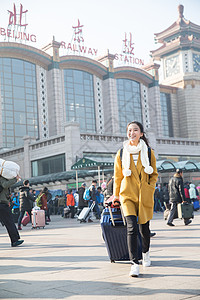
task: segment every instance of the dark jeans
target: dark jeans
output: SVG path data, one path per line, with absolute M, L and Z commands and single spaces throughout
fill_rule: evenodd
M 126 217 L 127 227 L 127 240 L 129 255 L 131 261 L 138 264 L 138 242 L 137 238 L 138 234 L 137 223 L 137 217 L 133 215 L 131 215 Z M 150 243 L 150 237 L 149 220 L 147 223 L 143 224 L 139 224 L 139 230 L 141 235 L 142 243 L 142 252 L 145 253 L 149 251 Z
M 23 211 L 20 211 L 20 213 L 18 221 L 18 227 L 21 227 L 21 222 L 23 218 L 26 211 L 25 210 L 21 210 Z M 31 210 L 29 211 L 27 211 L 30 217 L 30 223 L 31 221 Z
M 69 214 L 70 212 L 71 214 L 71 218 L 74 218 L 75 212 L 75 207 L 73 206 L 69 206 L 70 210 Z
M 177 212 L 177 204 L 179 203 L 174 202 L 176 203 L 172 203 L 171 205 L 170 212 L 169 216 L 167 220 L 167 223 L 172 223 L 174 219 L 178 217 Z M 188 218 L 184 218 L 184 223 L 186 224 L 189 220 Z
M 98 203 L 99 202 L 95 201 L 95 205 L 93 211 L 95 211 L 97 215 L 97 216 L 100 220 L 101 217 L 101 214 Z M 92 205 L 93 201 L 94 200 L 90 200 L 89 203 L 89 207 Z
M 14 222 L 13 216 L 10 207 L 8 205 L 1 203 L 0 204 L 0 220 L 2 221 L 6 228 L 10 238 L 11 242 L 12 244 L 20 239 L 20 236 Z

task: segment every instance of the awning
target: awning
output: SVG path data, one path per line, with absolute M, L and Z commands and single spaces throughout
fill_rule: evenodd
M 89 169 L 93 169 L 93 170 L 98 168 L 99 166 L 101 170 L 102 169 L 106 169 L 114 167 L 114 159 L 106 157 L 99 157 L 95 158 L 91 157 L 84 157 L 78 161 L 73 165 L 71 167 L 72 170 L 80 170 L 80 169 L 84 170 Z

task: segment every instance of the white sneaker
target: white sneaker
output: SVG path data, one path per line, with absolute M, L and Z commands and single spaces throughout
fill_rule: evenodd
M 150 254 L 149 256 L 149 251 L 145 253 L 142 253 L 143 258 L 142 265 L 143 263 L 143 267 L 149 267 L 151 265 Z
M 139 273 L 139 264 L 133 263 L 131 267 L 131 272 L 130 270 L 129 276 L 134 277 L 138 277 Z

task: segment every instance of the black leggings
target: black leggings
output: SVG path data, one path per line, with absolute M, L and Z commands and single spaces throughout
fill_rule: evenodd
M 137 224 L 137 217 L 133 215 L 131 215 L 126 217 L 127 227 L 127 239 L 129 255 L 131 261 L 138 264 L 138 242 L 137 237 L 138 233 Z M 141 235 L 142 241 L 142 252 L 145 253 L 149 251 L 150 243 L 150 237 L 149 220 L 147 223 L 143 224 L 139 224 L 139 230 Z

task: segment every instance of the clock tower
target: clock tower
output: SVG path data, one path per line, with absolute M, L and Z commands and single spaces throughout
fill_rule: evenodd
M 200 80 L 200 26 L 195 24 L 190 21 L 185 19 L 183 13 L 184 8 L 183 5 L 179 5 L 178 8 L 179 14 L 179 18 L 170 27 L 163 31 L 159 33 L 155 34 L 155 41 L 162 44 L 162 46 L 156 50 L 152 51 L 151 52 L 153 60 L 160 60 L 163 71 L 163 77 L 162 84 L 169 84 L 178 87 L 184 87 L 188 80 Z
M 176 120 L 176 124 L 172 125 L 177 128 L 178 136 L 186 138 L 196 138 L 200 139 L 200 124 L 199 120 L 200 116 L 200 26 L 195 24 L 190 21 L 185 19 L 183 14 L 184 10 L 183 4 L 178 6 L 179 17 L 172 25 L 162 32 L 155 34 L 155 40 L 163 45 L 161 47 L 151 52 L 153 61 L 160 61 L 163 75 L 160 84 L 168 86 L 172 86 L 177 88 L 176 97 L 173 98 L 174 103 L 176 100 L 175 106 L 178 108 Z

